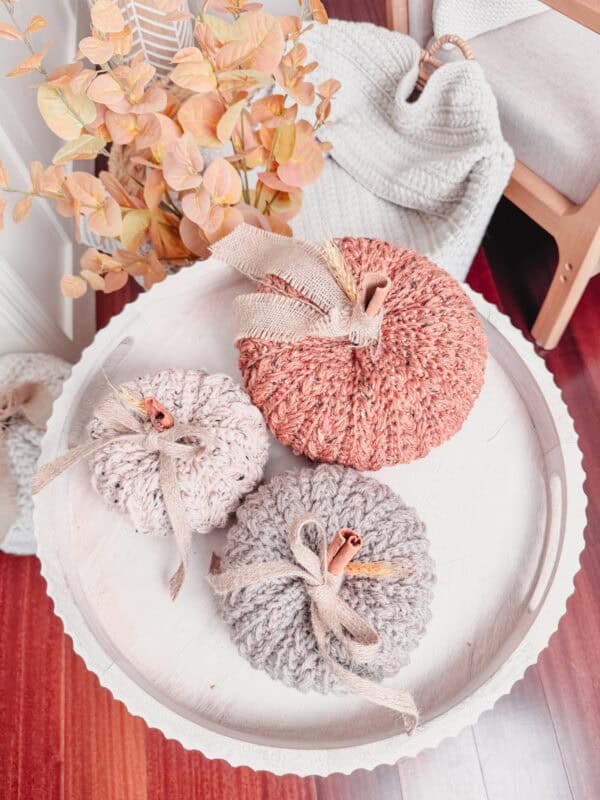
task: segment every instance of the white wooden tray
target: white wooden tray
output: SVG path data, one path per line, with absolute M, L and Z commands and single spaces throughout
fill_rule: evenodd
M 409 665 L 389 683 L 411 689 L 422 712 L 422 723 L 413 736 L 399 734 L 392 714 L 356 698 L 301 694 L 252 669 L 231 645 L 205 579 L 212 550 L 221 548 L 222 531 L 197 538 L 187 580 L 176 604 L 171 602 L 165 585 L 178 560 L 173 541 L 136 535 L 127 519 L 107 508 L 91 488 L 85 463 L 73 468 L 36 497 L 35 522 L 43 573 L 56 609 L 77 650 L 111 693 L 163 734 L 211 757 L 276 773 L 325 774 L 372 767 L 414 754 L 471 724 L 519 679 L 547 643 L 565 609 L 583 542 L 585 511 L 581 457 L 571 419 L 550 374 L 523 337 L 496 308 L 470 292 L 484 322 L 491 348 L 484 389 L 461 433 L 419 462 L 380 471 L 376 476 L 394 488 L 426 521 L 438 574 L 431 626 Z M 213 259 L 169 279 L 133 303 L 104 330 L 82 356 L 55 407 L 43 445 L 42 464 L 77 442 L 95 401 L 108 390 L 102 368 L 114 384 L 166 367 L 201 367 L 238 376 L 229 303 L 238 292 L 252 288 L 231 269 Z M 274 441 L 266 477 L 303 462 Z

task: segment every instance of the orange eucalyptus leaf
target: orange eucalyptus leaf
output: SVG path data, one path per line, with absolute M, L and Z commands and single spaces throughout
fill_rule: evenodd
M 187 99 L 180 108 L 177 118 L 183 130 L 192 134 L 199 145 L 209 147 L 221 147 L 221 142 L 217 135 L 217 124 L 225 112 L 225 107 L 217 95 L 208 94 L 206 95 L 195 95 Z
M 121 269 L 120 270 L 110 271 L 104 277 L 104 286 L 103 291 L 108 294 L 119 290 L 125 286 L 129 279 L 129 275 L 125 270 Z
M 293 232 L 291 228 L 284 219 L 283 219 L 277 214 L 270 211 L 267 218 L 273 232 L 281 235 L 291 237 L 293 236 Z
M 216 88 L 217 82 L 212 67 L 208 61 L 204 60 L 200 62 L 194 60 L 192 61 L 185 61 L 176 65 L 170 76 L 171 79 L 176 85 L 194 92 L 202 93 L 211 92 Z
M 331 98 L 334 94 L 338 92 L 341 87 L 340 81 L 333 79 L 329 79 L 319 84 L 317 91 L 318 95 L 323 99 L 327 98 Z
M 190 133 L 185 133 L 175 143 L 172 150 L 165 155 L 163 166 L 164 176 L 169 186 L 177 191 L 182 191 L 198 187 L 202 182 L 202 171 L 204 164 L 202 156 L 194 138 Z
M 122 13 L 116 3 L 111 0 L 97 0 L 91 10 L 91 16 L 93 27 L 98 31 L 105 34 L 121 32 L 125 26 L 125 21 Z
M 234 24 L 235 34 L 235 39 L 250 43 L 253 49 L 248 57 L 241 63 L 237 65 L 267 73 L 273 72 L 280 62 L 285 50 L 285 41 L 283 32 L 276 18 L 261 11 L 253 11 L 239 17 Z
M 251 40 L 247 39 L 229 41 L 221 47 L 216 55 L 215 62 L 216 67 L 219 71 L 230 70 L 240 68 L 253 52 L 255 46 Z
M 122 223 L 121 210 L 115 200 L 111 197 L 106 197 L 101 207 L 88 216 L 88 225 L 91 230 L 101 236 L 116 237 L 120 235 L 122 228 Z
M 209 214 L 211 205 L 209 192 L 203 187 L 198 190 L 184 195 L 181 202 L 184 215 L 195 224 L 202 226 L 207 219 Z
M 66 187 L 73 198 L 81 204 L 82 209 L 82 213 L 87 214 L 92 210 L 100 207 L 104 203 L 105 197 L 103 186 L 100 180 L 86 172 L 73 172 L 66 177 Z
M 246 98 L 244 98 L 229 107 L 220 119 L 216 127 L 217 138 L 223 143 L 227 141 L 231 138 L 233 131 L 239 120 L 246 103 Z
M 29 164 L 29 170 L 32 186 L 32 190 L 35 194 L 39 194 L 41 192 L 44 173 L 44 169 L 42 163 L 38 161 L 34 161 Z
M 204 174 L 203 184 L 210 194 L 214 203 L 218 205 L 231 205 L 239 202 L 242 194 L 242 184 L 240 176 L 233 166 L 223 158 L 218 158 L 211 163 L 207 168 Z
M 130 109 L 130 104 L 125 97 L 125 93 L 117 81 L 109 74 L 101 74 L 92 81 L 87 90 L 87 97 L 92 101 L 104 104 L 111 110 L 117 113 L 127 113 Z
M 284 164 L 280 164 L 277 169 L 277 174 L 282 181 L 293 187 L 301 187 L 314 182 L 319 176 L 324 166 L 324 156 L 315 137 L 313 128 L 307 121 L 301 120 L 296 127 L 296 139 L 293 153 L 289 161 Z
M 123 30 L 117 33 L 111 33 L 108 35 L 108 39 L 113 46 L 115 55 L 125 56 L 129 54 L 133 45 L 133 36 L 131 28 L 128 25 Z
M 68 87 L 57 88 L 50 86 L 43 85 L 38 88 L 37 98 L 38 109 L 47 125 L 57 136 L 68 141 L 79 137 L 82 130 L 81 122 L 87 125 L 93 121 L 97 114 L 96 104 L 85 95 L 77 95 Z
M 179 233 L 182 241 L 187 248 L 195 255 L 203 259 L 209 258 L 210 252 L 206 238 L 199 227 L 187 217 L 183 217 L 180 222 L 179 229 Z
M 8 77 L 14 77 L 29 73 L 38 70 L 51 45 L 47 43 L 42 50 L 28 57 L 22 61 L 12 70 L 5 75 Z
M 218 73 L 218 84 L 220 92 L 239 92 L 244 91 L 251 92 L 258 88 L 269 86 L 274 83 L 274 79 L 268 73 L 250 69 L 238 69 Z
M 117 178 L 113 174 L 103 171 L 98 175 L 105 189 L 116 202 L 122 207 L 135 209 L 143 207 L 143 202 L 139 197 L 135 196 L 128 192 Z
M 244 217 L 241 211 L 236 208 L 222 208 L 218 207 L 212 209 L 209 218 L 209 226 L 205 223 L 203 230 L 209 243 L 212 244 L 225 236 L 236 228 L 240 224 L 244 223 Z
M 276 161 L 280 164 L 286 164 L 291 158 L 294 151 L 296 139 L 296 127 L 295 123 L 289 123 L 278 126 L 276 134 L 273 149 L 273 155 Z
M 21 31 L 15 26 L 11 24 L 0 21 L 0 38 L 11 40 L 18 40 L 22 38 Z
M 108 40 L 102 40 L 93 36 L 89 36 L 81 40 L 79 44 L 79 50 L 91 63 L 99 65 L 107 62 L 114 56 L 114 47 L 112 42 Z
M 278 17 L 278 22 L 286 39 L 293 39 L 300 33 L 302 25 L 300 17 L 296 16 L 287 15 Z
M 87 284 L 85 280 L 78 276 L 70 275 L 65 275 L 61 278 L 60 285 L 61 291 L 64 297 L 71 299 L 77 299 L 85 294 L 87 290 Z
M 309 0 L 309 9 L 313 18 L 315 22 L 322 24 L 328 24 L 328 15 L 324 5 L 321 0 Z
M 241 212 L 246 223 L 265 230 L 270 231 L 271 227 L 265 215 L 253 206 L 248 205 L 244 203 L 240 203 L 235 207 Z
M 32 208 L 32 199 L 31 195 L 26 195 L 17 202 L 14 207 L 12 216 L 14 223 L 19 223 L 26 219 Z
M 179 126 L 171 119 L 165 115 L 158 113 L 154 115 L 158 123 L 160 130 L 160 135 L 157 141 L 151 147 L 151 153 L 156 162 L 160 164 L 163 162 L 165 155 L 173 149 L 175 144 L 182 134 Z
M 156 256 L 160 259 L 176 259 L 187 258 L 190 254 L 179 236 L 179 218 L 172 214 L 158 211 L 152 215 L 150 229 L 150 238 L 155 250 Z
M 69 87 L 73 94 L 77 96 L 81 95 L 85 95 L 92 81 L 97 75 L 96 69 L 82 69 L 69 83 Z M 81 62 L 77 62 L 79 66 L 81 66 Z
M 34 15 L 31 19 L 26 29 L 26 33 L 30 34 L 31 33 L 41 30 L 47 27 L 48 23 L 47 19 L 43 16 L 39 15 Z
M 257 179 L 266 186 L 276 191 L 285 192 L 290 192 L 293 188 L 286 184 L 275 174 L 267 172 L 258 173 Z
M 94 160 L 106 144 L 106 140 L 100 136 L 95 136 L 88 134 L 83 134 L 78 139 L 68 142 L 56 152 L 53 158 L 53 164 L 58 165 L 64 164 L 74 160 Z
M 126 249 L 133 252 L 137 251 L 145 239 L 150 225 L 151 213 L 148 209 L 140 209 L 128 212 L 124 214 L 122 229 L 120 239 Z
M 4 198 L 0 198 L 0 231 L 4 229 L 4 217 L 6 209 L 7 203 L 5 199 Z
M 48 166 L 44 172 L 41 183 L 41 194 L 59 194 L 63 189 L 65 181 L 65 173 L 63 168 L 59 166 Z
M 152 170 L 148 175 L 144 186 L 143 195 L 147 208 L 152 212 L 157 210 L 163 198 L 167 187 L 161 170 Z
M 94 291 L 103 291 L 105 286 L 105 282 L 103 277 L 97 273 L 90 270 L 82 269 L 80 273 L 81 277 L 85 279 L 90 286 Z
M 131 113 L 125 114 L 118 114 L 108 109 L 105 114 L 105 123 L 111 138 L 116 144 L 123 145 L 131 143 L 138 133 L 137 123 L 138 117 Z

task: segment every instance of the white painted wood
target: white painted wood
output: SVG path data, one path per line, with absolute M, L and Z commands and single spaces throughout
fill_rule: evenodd
M 212 550 L 222 547 L 222 532 L 197 538 L 188 579 L 175 605 L 170 601 L 165 584 L 178 559 L 172 540 L 136 536 L 127 520 L 106 508 L 90 486 L 86 465 L 80 463 L 36 497 L 36 528 L 43 572 L 56 608 L 78 651 L 103 684 L 133 712 L 189 748 L 201 749 L 206 755 L 278 773 L 325 774 L 369 768 L 420 752 L 459 732 L 512 687 L 545 646 L 565 608 L 583 544 L 585 505 L 580 452 L 570 416 L 549 373 L 530 345 L 497 309 L 470 292 L 485 324 L 491 350 L 484 389 L 461 433 L 419 462 L 382 470 L 377 475 L 417 508 L 427 524 L 437 572 L 432 624 L 411 662 L 390 684 L 411 688 L 422 711 L 422 723 L 411 738 L 399 733 L 393 714 L 355 698 L 301 694 L 250 668 L 231 645 L 227 631 L 215 614 L 213 600 L 205 578 Z M 173 277 L 136 301 L 99 333 L 92 347 L 85 351 L 55 409 L 43 447 L 42 462 L 53 459 L 78 440 L 95 401 L 107 390 L 102 365 L 114 384 L 166 366 L 199 367 L 238 376 L 230 306 L 235 295 L 250 288 L 239 275 L 212 258 Z M 274 441 L 266 477 L 302 461 Z M 561 517 L 558 530 L 551 524 L 555 515 Z
M 0 254 L 3 258 L 2 292 L 0 296 L 0 352 L 35 350 L 64 355 L 70 350 L 70 359 L 92 338 L 94 330 L 94 304 L 92 295 L 75 303 L 62 297 L 59 286 L 60 278 L 78 268 L 80 249 L 73 246 L 72 222 L 59 217 L 48 202 L 34 199 L 33 211 L 25 222 L 15 225 L 10 218 L 14 196 L 4 195 L 10 200 L 5 230 L 0 233 Z M 5 73 L 29 54 L 22 43 L 3 40 L 0 47 L 0 157 L 8 169 L 11 185 L 17 188 L 29 189 L 28 163 L 34 159 L 48 165 L 62 143 L 46 126 L 37 110 L 35 86 L 40 83 L 40 76 L 35 73 L 16 78 L 4 78 Z M 76 50 L 78 24 L 86 24 L 87 13 L 78 21 L 79 4 L 74 0 L 41 3 L 37 0 L 22 0 L 14 7 L 19 23 L 23 27 L 34 14 L 45 14 L 49 23 L 48 28 L 33 35 L 34 47 L 41 47 L 48 40 L 54 42 L 45 62 L 49 69 L 72 60 Z M 20 280 L 19 286 L 7 294 L 5 289 L 15 272 Z M 61 338 L 55 327 L 75 345 L 57 344 Z M 6 9 L 0 3 L 0 19 L 8 21 Z M 31 321 L 43 308 L 43 320 Z M 12 300 L 16 293 L 19 299 L 16 307 Z M 5 272 L 7 262 L 14 272 Z
M 472 728 L 467 728 L 456 737 L 444 741 L 436 748 L 421 753 L 415 758 L 404 759 L 398 764 L 398 768 L 404 800 L 471 800 L 488 800 Z M 504 800 L 508 800 L 508 794 Z
M 514 686 L 509 696 L 501 698 L 494 709 L 482 715 L 473 731 L 485 780 L 489 800 L 527 800 L 533 797 L 539 797 L 545 800 L 573 800 L 556 735 L 542 685 L 536 671 L 530 668 L 523 679 Z

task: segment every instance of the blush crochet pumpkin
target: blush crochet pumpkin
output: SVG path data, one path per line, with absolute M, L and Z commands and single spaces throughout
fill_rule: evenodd
M 270 430 L 284 444 L 314 460 L 347 465 L 365 471 L 419 459 L 460 430 L 482 388 L 487 352 L 486 338 L 475 307 L 456 280 L 423 256 L 376 239 L 346 238 L 336 242 L 359 288 L 368 273 L 384 273 L 391 284 L 384 303 L 379 341 L 360 347 L 345 338 L 309 338 L 293 342 L 249 338 L 239 339 L 239 363 L 247 391 L 264 416 Z M 282 293 L 297 298 L 303 296 L 279 277 L 269 276 L 257 291 Z

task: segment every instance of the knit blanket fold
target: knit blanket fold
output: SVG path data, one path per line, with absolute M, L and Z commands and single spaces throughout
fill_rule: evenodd
M 355 182 L 354 206 L 325 210 L 317 195 L 328 181 L 341 179 L 329 162 L 319 183 L 307 190 L 304 207 L 315 202 L 330 223 L 343 215 L 350 236 L 382 236 L 379 229 L 393 228 L 404 238 L 392 238 L 392 242 L 420 250 L 460 279 L 464 278 L 493 210 L 511 174 L 515 157 L 502 135 L 495 98 L 479 64 L 474 61 L 451 62 L 435 71 L 417 100 L 409 102 L 418 77 L 420 46 L 408 36 L 366 23 L 333 21 L 325 28 L 315 28 L 307 34 L 307 45 L 320 64 L 312 77 L 316 84 L 332 75 L 343 83 L 334 103 L 330 124 L 323 128 L 322 137 L 334 144 L 329 158 Z M 294 228 L 295 235 L 311 235 L 316 219 L 309 212 L 300 218 L 302 232 Z M 365 214 L 374 223 L 372 232 L 365 230 Z M 381 219 L 391 214 L 396 216 L 395 224 Z M 374 205 L 366 194 L 385 202 Z

